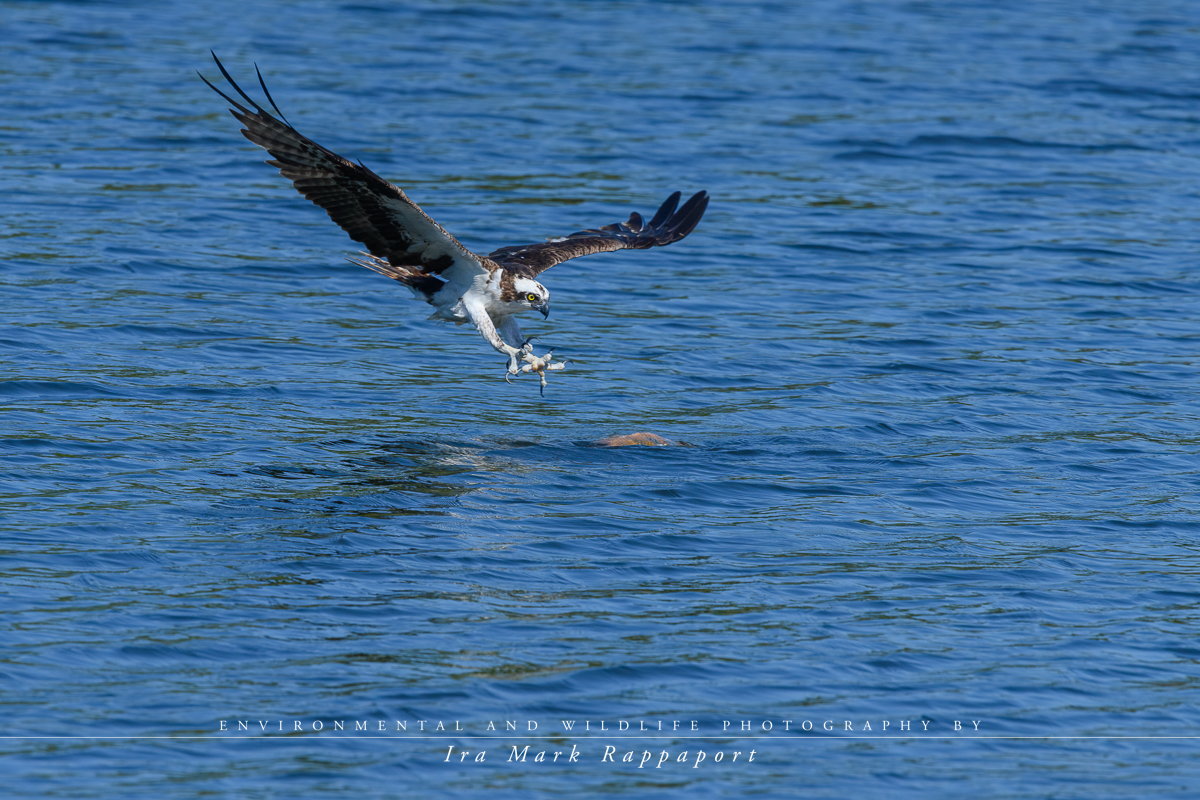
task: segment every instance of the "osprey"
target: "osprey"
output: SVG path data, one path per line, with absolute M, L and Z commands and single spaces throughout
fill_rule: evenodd
M 490 345 L 508 357 L 506 377 L 536 371 L 544 394 L 546 371 L 564 369 L 565 362 L 551 363 L 552 351 L 537 357 L 515 320 L 515 315 L 529 309 L 549 316 L 549 291 L 535 278 L 562 261 L 596 253 L 667 245 L 687 237 L 702 217 L 708 204 L 706 191 L 697 192 L 679 208 L 680 192 L 671 194 L 648 223 L 635 211 L 626 222 L 581 231 L 545 242 L 500 248 L 484 256 L 471 252 L 413 203 L 403 191 L 364 166 L 350 162 L 297 132 L 278 109 L 258 71 L 259 82 L 278 119 L 270 114 L 242 90 L 213 53 L 218 69 L 249 107 L 229 97 L 200 74 L 202 80 L 234 107 L 229 112 L 244 125 L 243 135 L 273 156 L 266 163 L 276 167 L 305 197 L 322 208 L 352 239 L 366 246 L 361 259 L 346 259 L 400 282 L 436 309 L 430 319 L 472 324 Z

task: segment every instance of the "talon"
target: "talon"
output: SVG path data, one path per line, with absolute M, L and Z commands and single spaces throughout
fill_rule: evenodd
M 517 374 L 519 369 L 518 360 L 518 355 L 520 355 L 520 351 L 513 349 L 508 352 L 509 359 L 507 367 L 507 374 Z

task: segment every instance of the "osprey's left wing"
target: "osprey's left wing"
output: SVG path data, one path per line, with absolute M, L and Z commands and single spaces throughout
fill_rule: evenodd
M 325 209 L 332 220 L 376 257 L 386 260 L 394 269 L 376 269 L 404 283 L 435 291 L 442 283 L 433 276 L 449 279 L 462 270 L 468 276 L 488 271 L 478 256 L 472 253 L 420 209 L 399 189 L 361 164 L 351 162 L 298 133 L 285 119 L 277 119 L 252 100 L 235 82 L 214 54 L 214 59 L 226 79 L 250 107 L 243 105 L 200 76 L 215 91 L 232 105 L 231 114 L 245 126 L 242 132 L 250 141 L 266 149 L 274 159 L 266 162 L 280 170 L 306 198 Z M 259 74 L 260 84 L 273 108 L 282 117 Z
M 705 191 L 699 191 L 677 209 L 681 193 L 676 191 L 663 203 L 649 223 L 644 223 L 640 214 L 633 212 L 628 221 L 577 232 L 556 240 L 523 246 L 505 247 L 490 253 L 488 257 L 515 274 L 533 277 L 561 262 L 581 256 L 624 249 L 645 249 L 656 246 L 664 246 L 682 239 L 692 231 L 705 212 L 709 199 Z

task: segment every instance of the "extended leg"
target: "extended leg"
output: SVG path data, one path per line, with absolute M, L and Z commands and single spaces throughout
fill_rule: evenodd
M 509 360 L 506 376 L 518 374 L 520 370 L 518 358 L 526 353 L 523 348 L 514 346 L 503 339 L 497 329 L 496 325 L 483 307 L 477 304 L 467 304 L 466 309 L 474 325 L 486 341 L 498 351 L 506 355 Z M 501 323 L 507 334 L 510 325 L 511 317 L 501 319 Z M 517 327 L 518 338 L 514 341 L 520 341 L 520 331 Z M 511 322 L 511 327 L 516 328 L 516 322 Z
M 510 364 L 505 377 L 507 382 L 512 375 L 536 372 L 540 378 L 542 395 L 547 382 L 545 372 L 563 369 L 567 362 L 551 363 L 552 351 L 540 357 L 533 354 L 532 337 L 524 338 L 514 316 L 502 317 L 496 321 L 496 336 L 507 349 L 496 348 L 510 355 Z M 518 367 L 516 360 L 518 355 L 526 364 Z

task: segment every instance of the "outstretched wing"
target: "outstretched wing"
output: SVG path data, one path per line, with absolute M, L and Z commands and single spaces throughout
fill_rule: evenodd
M 407 283 L 432 275 L 454 280 L 458 271 L 465 278 L 488 270 L 481 259 L 467 249 L 405 196 L 404 192 L 360 163 L 356 165 L 298 133 L 284 118 L 271 97 L 259 72 L 259 81 L 268 100 L 281 119 L 276 119 L 245 93 L 231 77 L 214 53 L 213 57 L 223 76 L 250 107 L 233 100 L 201 75 L 202 80 L 232 105 L 231 114 L 245 126 L 241 133 L 252 142 L 266 149 L 274 159 L 266 162 L 278 168 L 306 198 L 326 210 L 331 219 L 371 253 L 396 268 L 393 272 L 376 270 Z
M 596 253 L 628 249 L 643 249 L 671 244 L 684 238 L 692 231 L 705 212 L 709 199 L 705 191 L 700 191 L 676 210 L 682 193 L 676 191 L 663 203 L 649 223 L 644 223 L 640 214 L 633 212 L 628 221 L 576 232 L 562 238 L 536 244 L 500 248 L 487 256 L 512 272 L 533 277 L 563 261 Z

